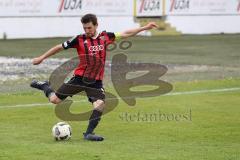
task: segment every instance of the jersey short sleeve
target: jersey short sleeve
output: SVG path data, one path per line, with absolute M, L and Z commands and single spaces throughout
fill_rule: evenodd
M 75 48 L 76 48 L 78 44 L 78 36 L 76 36 L 68 40 L 63 43 L 62 42 L 62 46 L 64 49 Z
M 107 32 L 107 34 L 109 38 L 110 41 L 114 41 L 115 39 L 115 33 L 111 32 Z
M 118 32 L 115 33 L 111 32 L 106 32 L 109 38 L 109 41 L 112 42 L 117 41 L 121 39 L 120 33 Z

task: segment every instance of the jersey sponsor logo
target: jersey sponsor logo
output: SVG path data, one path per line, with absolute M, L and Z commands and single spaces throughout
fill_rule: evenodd
M 89 49 L 90 52 L 94 52 L 103 51 L 104 49 L 104 45 L 99 45 L 95 46 L 90 46 Z
M 190 7 L 190 0 L 171 0 L 171 3 L 170 12 L 173 12 L 175 10 L 183 10 L 191 8 Z
M 61 0 L 60 3 L 60 4 L 58 12 L 61 13 L 61 12 L 71 10 L 69 11 L 76 10 L 81 10 L 82 8 L 82 0 Z
M 142 4 L 141 2 L 139 13 L 141 13 L 145 11 L 145 12 L 148 11 L 153 11 L 160 10 L 161 8 L 161 4 L 160 0 L 142 0 Z

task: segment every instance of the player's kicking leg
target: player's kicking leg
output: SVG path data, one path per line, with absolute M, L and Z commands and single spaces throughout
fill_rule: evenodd
M 101 90 L 94 88 L 92 89 L 87 89 L 87 94 L 93 95 L 93 97 L 89 98 L 90 102 L 92 102 L 94 109 L 89 119 L 89 123 L 86 131 L 84 134 L 84 138 L 85 140 L 96 141 L 102 141 L 105 139 L 101 136 L 97 135 L 96 136 L 93 132 L 96 127 L 101 119 L 102 114 L 104 107 L 104 98 L 105 100 L 104 90 L 101 89 Z M 59 93 L 63 93 L 70 88 L 70 90 L 74 90 L 74 89 L 67 85 L 64 85 L 59 88 L 57 94 L 58 92 L 57 96 L 54 92 L 47 81 L 38 81 L 34 80 L 30 85 L 33 89 L 34 88 L 41 90 L 45 93 L 46 97 L 48 97 L 50 102 L 55 103 L 53 104 L 58 104 L 64 100 L 67 96 L 59 94 Z M 76 90 L 72 92 L 74 92 L 78 93 L 79 91 L 80 90 Z M 73 81 L 71 81 L 72 84 L 76 83 Z M 96 98 L 92 98 L 94 97 L 98 97 L 101 99 Z
M 57 97 L 54 92 L 51 88 L 48 81 L 41 81 L 33 80 L 30 85 L 33 89 L 34 88 L 41 90 L 45 93 L 45 95 L 49 100 L 50 102 L 54 104 L 58 104 L 62 102 L 62 100 Z

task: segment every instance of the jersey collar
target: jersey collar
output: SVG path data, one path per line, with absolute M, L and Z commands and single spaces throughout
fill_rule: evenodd
M 99 32 L 97 30 L 95 36 L 91 37 L 93 39 L 97 39 L 98 35 L 99 37 Z

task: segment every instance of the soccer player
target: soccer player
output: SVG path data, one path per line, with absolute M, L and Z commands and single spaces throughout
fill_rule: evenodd
M 90 117 L 88 126 L 86 131 L 83 135 L 85 140 L 98 141 L 102 141 L 105 139 L 99 135 L 95 135 L 93 132 L 99 122 L 101 118 L 102 113 L 104 109 L 105 99 L 105 95 L 102 82 L 104 74 L 104 66 L 106 57 L 106 53 L 107 45 L 112 43 L 116 40 L 122 39 L 134 36 L 142 31 L 149 30 L 157 27 L 156 23 L 152 22 L 149 23 L 145 26 L 133 29 L 127 30 L 123 32 L 119 33 L 105 32 L 107 31 L 97 32 L 98 24 L 96 15 L 92 14 L 85 14 L 81 20 L 85 33 L 78 35 L 67 41 L 61 44 L 56 45 L 46 52 L 40 56 L 33 59 L 32 62 L 35 66 L 39 64 L 49 57 L 58 53 L 63 50 L 74 48 L 77 50 L 78 55 L 80 63 L 76 69 L 75 69 L 73 77 L 67 82 L 62 84 L 62 85 L 56 92 L 51 88 L 48 81 L 41 81 L 33 80 L 30 86 L 43 91 L 50 102 L 54 104 L 58 104 L 65 100 L 69 96 L 73 96 L 81 91 L 85 91 L 89 100 L 93 105 L 93 111 Z

